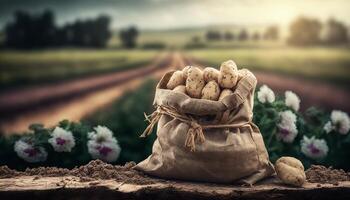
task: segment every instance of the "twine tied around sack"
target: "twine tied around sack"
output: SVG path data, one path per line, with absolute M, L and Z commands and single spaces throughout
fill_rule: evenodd
M 160 118 L 163 114 L 168 115 L 185 123 L 189 125 L 190 127 L 187 133 L 187 136 L 185 142 L 185 146 L 190 149 L 191 153 L 195 151 L 195 147 L 197 142 L 202 143 L 205 141 L 205 137 L 203 131 L 203 129 L 215 128 L 233 128 L 241 126 L 242 125 L 226 124 L 203 125 L 201 125 L 192 117 L 185 114 L 181 114 L 174 108 L 163 106 L 157 106 L 157 109 L 152 114 L 148 115 L 147 116 L 144 112 L 145 120 L 150 123 L 144 131 L 140 136 L 141 137 L 145 137 L 151 134 L 154 126 L 159 120 Z
M 186 115 L 180 114 L 173 108 L 162 106 L 158 106 L 156 110 L 152 114 L 148 115 L 144 114 L 146 120 L 150 123 L 144 131 L 140 137 L 145 137 L 151 134 L 154 126 L 159 120 L 162 115 L 165 114 L 173 117 L 183 122 L 188 124 L 190 127 L 187 133 L 187 137 L 185 142 L 185 146 L 189 148 L 192 152 L 195 151 L 195 144 L 197 141 L 201 143 L 205 142 L 205 138 L 203 132 L 202 126 L 197 123 L 195 119 Z

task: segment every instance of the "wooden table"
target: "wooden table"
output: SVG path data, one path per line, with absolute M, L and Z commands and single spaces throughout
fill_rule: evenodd
M 184 200 L 189 199 L 193 200 L 198 199 L 267 199 L 271 200 L 278 199 L 315 199 L 319 200 L 324 199 L 346 199 L 350 200 L 350 182 L 340 182 L 338 185 L 328 184 L 306 183 L 302 188 L 289 187 L 282 184 L 277 179 L 270 179 L 263 182 L 252 187 L 246 186 L 221 185 L 217 184 L 199 183 L 172 181 L 164 181 L 154 184 L 142 185 L 138 185 L 110 180 L 97 180 L 81 182 L 79 178 L 70 176 L 55 177 L 22 176 L 20 177 L 0 179 L 0 200 L 25 199 L 85 199 L 101 199 L 105 200 L 110 199 L 169 199 Z

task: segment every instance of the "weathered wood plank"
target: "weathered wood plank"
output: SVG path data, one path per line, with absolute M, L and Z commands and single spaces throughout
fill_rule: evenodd
M 154 184 L 142 185 L 129 184 L 112 180 L 97 180 L 85 182 L 81 182 L 78 177 L 67 176 L 65 177 L 43 177 L 23 176 L 21 177 L 0 179 L 0 199 L 96 199 L 178 199 L 182 200 L 189 199 L 280 199 L 350 199 L 350 182 L 342 182 L 337 185 L 327 184 L 306 183 L 302 188 L 291 187 L 283 185 L 273 178 L 253 187 L 243 186 L 223 185 L 200 183 L 196 183 L 173 181 L 162 182 Z

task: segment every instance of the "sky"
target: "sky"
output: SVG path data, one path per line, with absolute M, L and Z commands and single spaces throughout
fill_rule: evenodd
M 292 20 L 301 15 L 317 18 L 325 22 L 329 17 L 333 17 L 350 25 L 350 0 L 0 0 L 0 27 L 3 27 L 12 17 L 14 10 L 27 10 L 31 12 L 40 12 L 48 8 L 54 11 L 56 16 L 56 21 L 59 25 L 80 18 L 95 17 L 101 14 L 106 14 L 111 16 L 113 20 L 112 25 L 113 29 L 131 25 L 135 25 L 142 29 L 165 29 L 185 27 L 194 27 L 221 24 L 244 25 L 267 25 L 276 24 L 282 26 L 287 26 Z

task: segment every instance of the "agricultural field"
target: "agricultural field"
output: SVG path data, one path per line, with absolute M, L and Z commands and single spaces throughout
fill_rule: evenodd
M 244 42 L 235 40 L 227 40 L 207 42 L 205 35 L 209 30 L 213 30 L 217 31 L 222 34 L 228 32 L 232 33 L 236 38 L 240 31 L 244 28 L 250 36 L 254 33 L 258 33 L 262 35 L 267 27 L 265 26 L 260 26 L 256 25 L 252 26 L 221 25 L 212 25 L 210 26 L 197 27 L 189 28 L 181 28 L 165 30 L 141 30 L 137 39 L 138 45 L 139 47 L 143 47 L 145 44 L 156 43 L 160 43 L 169 48 L 174 49 L 178 49 L 186 47 L 187 45 L 191 43 L 194 37 L 198 38 L 200 43 L 204 43 L 205 47 L 209 48 L 213 48 L 218 47 L 218 48 L 241 47 L 259 47 L 284 46 L 283 40 L 270 42 L 261 40 L 262 41 L 255 41 L 249 40 Z M 120 47 L 119 30 L 115 30 L 113 35 L 109 42 L 109 47 Z M 281 32 L 281 39 L 286 38 L 286 30 L 282 29 Z
M 109 49 L 99 50 L 65 49 L 61 49 L 57 50 L 22 51 L 0 51 L 0 67 L 1 71 L 0 78 L 0 84 L 2 85 L 2 89 L 22 85 L 27 85 L 52 82 L 90 75 L 94 75 L 107 72 L 123 70 L 141 66 L 150 62 L 158 53 L 157 51 L 125 50 L 117 50 Z
M 219 67 L 221 62 L 229 59 L 233 59 L 237 62 L 238 66 L 243 66 L 253 70 L 268 71 L 299 77 L 324 81 L 347 87 L 350 83 L 350 49 L 342 48 L 293 48 L 288 47 L 284 48 L 251 48 L 229 49 L 221 49 L 223 48 L 211 49 L 189 50 L 185 52 L 190 56 L 204 64 L 210 65 L 214 67 Z

